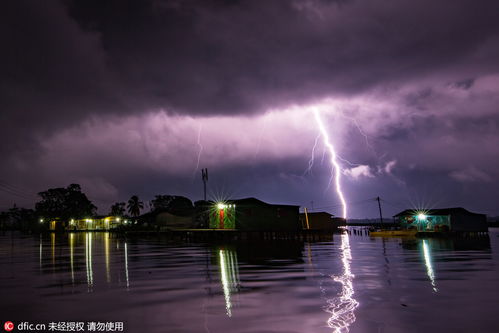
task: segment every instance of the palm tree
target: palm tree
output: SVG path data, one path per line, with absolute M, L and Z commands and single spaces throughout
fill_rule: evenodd
M 117 216 L 124 216 L 125 214 L 125 207 L 126 203 L 124 202 L 117 202 L 111 206 L 111 208 L 110 215 Z
M 143 209 L 143 202 L 139 201 L 139 199 L 137 195 L 133 195 L 128 201 L 128 206 L 127 204 L 128 211 L 131 216 L 136 217 L 140 215 L 140 210 Z

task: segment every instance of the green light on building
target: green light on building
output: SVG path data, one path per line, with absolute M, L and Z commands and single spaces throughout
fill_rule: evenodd
M 219 202 L 214 205 L 210 211 L 209 227 L 213 229 L 235 229 L 235 220 L 236 206 L 235 204 L 231 204 L 224 202 Z

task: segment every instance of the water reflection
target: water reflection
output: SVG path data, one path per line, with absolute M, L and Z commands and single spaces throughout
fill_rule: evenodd
M 417 239 L 407 240 L 402 238 L 402 247 L 407 250 L 416 250 L 419 252 L 426 269 L 426 274 L 430 282 L 433 292 L 438 292 L 440 288 L 437 288 L 436 265 L 449 261 L 457 262 L 462 261 L 471 261 L 476 262 L 480 257 L 466 255 L 466 251 L 476 251 L 486 255 L 482 257 L 490 260 L 490 239 L 487 235 L 474 238 L 439 238 Z M 435 260 L 434 256 L 436 251 L 442 253 Z M 407 262 L 413 259 L 406 259 Z M 455 253 L 461 253 L 458 255 Z
M 130 284 L 129 281 L 129 277 L 128 260 L 128 246 L 126 240 L 124 244 L 125 260 L 125 269 L 126 287 L 128 291 L 129 289 Z
M 102 235 L 104 235 L 104 241 L 105 257 L 106 275 L 106 279 L 107 283 L 110 283 L 111 282 L 110 263 L 110 247 L 109 232 L 106 232 Z
M 54 271 L 55 267 L 55 245 L 56 237 L 55 233 L 51 233 L 51 258 L 52 268 Z
M 130 288 L 129 267 L 129 244 L 107 232 L 97 233 L 87 232 L 89 233 L 77 232 L 64 234 L 51 233 L 50 235 L 40 236 L 37 246 L 38 265 L 40 274 L 46 273 L 57 274 L 60 279 L 58 283 L 61 287 L 67 285 L 74 287 L 80 284 L 86 284 L 88 292 L 92 292 L 96 284 L 96 278 L 98 282 L 102 281 L 109 285 L 113 284 L 113 279 L 126 282 L 126 288 Z M 113 277 L 113 271 L 116 272 Z
M 235 250 L 220 248 L 218 251 L 220 275 L 220 279 L 225 299 L 226 308 L 226 312 L 227 316 L 232 317 L 232 306 L 231 295 L 239 290 L 239 276 L 237 256 Z
M 428 277 L 430 279 L 432 287 L 434 292 L 437 292 L 438 290 L 436 287 L 435 277 L 435 273 L 433 268 L 431 254 L 427 240 L 423 240 L 422 242 L 423 254 Z
M 240 278 L 239 266 L 251 267 L 255 270 L 261 270 L 262 278 L 266 276 L 264 272 L 271 275 L 275 272 L 282 275 L 282 277 L 286 277 L 287 266 L 292 266 L 296 264 L 303 265 L 303 255 L 304 243 L 300 241 L 284 241 L 283 243 L 277 242 L 254 242 L 250 243 L 244 242 L 227 245 L 213 247 L 211 253 L 212 265 L 216 265 L 219 277 L 218 281 L 222 290 L 225 304 L 225 314 L 229 317 L 234 316 L 234 308 L 239 305 L 239 299 L 238 294 L 242 288 Z M 263 281 L 259 281 L 259 275 L 255 275 L 248 283 L 246 290 L 252 289 L 251 285 L 259 285 L 255 288 L 261 288 L 269 283 L 267 280 Z M 206 266 L 206 274 L 210 274 L 211 269 Z M 208 293 L 212 295 L 210 288 Z
M 352 259 L 348 233 L 344 232 L 341 236 L 341 261 L 343 270 L 341 275 L 333 276 L 334 281 L 341 283 L 341 290 L 338 296 L 328 301 L 328 305 L 326 309 L 331 315 L 327 323 L 330 328 L 333 328 L 335 333 L 349 332 L 349 327 L 356 319 L 354 312 L 355 308 L 360 304 L 353 297 L 354 293 L 353 282 L 354 275 L 351 273 L 350 264 Z
M 468 251 L 472 250 L 481 251 L 485 251 L 490 252 L 491 249 L 490 238 L 489 236 L 482 236 L 474 238 L 439 238 L 417 239 L 406 239 L 402 238 L 401 241 L 402 247 L 407 250 L 419 250 L 420 245 L 423 241 L 427 243 L 428 248 L 433 251 Z
M 70 257 L 71 278 L 72 284 L 73 286 L 74 284 L 74 236 L 75 238 L 74 233 L 70 233 L 69 236 Z
M 42 268 L 43 248 L 43 239 L 41 234 L 40 233 L 39 246 L 39 268 L 40 272 L 42 272 Z
M 92 240 L 93 234 L 91 233 L 86 233 L 85 236 L 85 254 L 86 264 L 87 284 L 90 291 L 93 285 L 93 268 L 92 247 Z
M 3 286 L 1 312 L 7 317 L 28 320 L 38 318 L 49 321 L 71 320 L 77 312 L 86 319 L 127 320 L 127 331 L 161 332 L 166 330 L 180 332 L 348 332 L 473 331 L 473 324 L 482 332 L 494 331 L 496 325 L 499 266 L 499 232 L 481 240 L 429 239 L 381 239 L 358 235 L 335 235 L 332 242 L 275 241 L 267 242 L 234 242 L 227 244 L 186 243 L 157 236 L 140 237 L 129 236 L 126 240 L 115 234 L 77 232 L 31 237 L 0 238 L 0 281 Z M 470 289 L 474 291 L 465 295 L 461 291 Z

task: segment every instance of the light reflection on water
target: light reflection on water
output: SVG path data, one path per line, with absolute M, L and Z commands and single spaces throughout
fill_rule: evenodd
M 231 294 L 232 294 L 238 291 L 239 282 L 239 278 L 237 258 L 236 254 L 233 250 L 220 248 L 218 251 L 219 255 L 219 259 L 220 277 L 221 282 L 226 304 L 226 310 L 227 316 L 232 317 L 232 307 Z
M 384 239 L 348 234 L 334 235 L 331 241 L 319 242 L 287 241 L 275 242 L 219 244 L 176 243 L 160 238 L 123 238 L 111 233 L 86 233 L 52 234 L 34 237 L 9 234 L 0 235 L 0 289 L 2 293 L 0 312 L 12 320 L 108 320 L 125 321 L 129 332 L 141 331 L 156 332 L 336 332 L 390 332 L 411 331 L 439 332 L 451 329 L 458 333 L 474 328 L 485 332 L 496 326 L 492 312 L 498 299 L 499 271 L 499 240 L 497 231 L 489 238 L 478 240 L 421 239 Z M 476 324 L 472 327 L 465 319 L 471 316 Z M 462 290 L 471 289 L 475 291 L 463 297 Z
M 433 291 L 436 292 L 439 290 L 436 287 L 435 277 L 435 273 L 433 269 L 431 254 L 427 240 L 422 240 L 423 253 L 427 272 L 428 278 L 430 279 Z
M 352 258 L 348 234 L 344 232 L 341 236 L 341 260 L 343 268 L 342 274 L 333 276 L 334 281 L 341 283 L 341 290 L 338 296 L 332 299 L 328 300 L 327 312 L 331 313 L 331 316 L 328 320 L 328 326 L 334 329 L 334 333 L 349 332 L 349 327 L 356 319 L 354 312 L 355 308 L 360 304 L 353 297 L 354 293 L 353 280 L 354 276 L 351 271 L 350 264 Z
M 93 284 L 93 264 L 92 249 L 92 245 L 93 233 L 86 233 L 85 236 L 85 252 L 86 266 L 87 282 L 89 290 L 89 291 L 92 290 Z

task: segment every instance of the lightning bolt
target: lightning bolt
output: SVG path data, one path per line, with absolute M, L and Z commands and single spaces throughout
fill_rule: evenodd
M 347 216 L 347 205 L 341 187 L 340 179 L 341 175 L 341 169 L 339 164 L 337 160 L 337 154 L 334 147 L 330 141 L 328 133 L 317 109 L 314 109 L 313 112 L 325 145 L 329 151 L 331 157 L 330 161 L 333 169 L 332 172 L 332 176 L 334 175 L 335 186 L 337 194 L 341 202 L 342 206 L 342 213 L 344 218 L 348 217 Z
M 201 143 L 201 134 L 202 126 L 200 123 L 198 133 L 197 144 L 199 148 L 196 167 L 193 174 L 193 178 L 195 177 L 197 172 L 199 168 L 201 155 L 203 150 L 203 147 Z
M 356 118 L 348 116 L 343 112 L 342 111 L 341 116 L 352 121 L 355 126 L 360 134 L 364 137 L 366 144 L 370 150 L 372 147 L 369 141 L 367 134 L 364 132 L 356 119 Z
M 354 163 L 342 157 L 338 154 L 335 156 L 341 161 L 349 165 L 354 167 L 362 165 L 360 164 Z M 332 172 L 332 173 L 327 186 L 325 190 L 325 192 L 329 189 L 333 181 L 334 177 L 334 172 Z M 331 169 L 334 170 L 334 167 Z
M 318 141 L 320 137 L 320 134 L 318 134 L 315 140 L 312 150 L 311 157 L 309 161 L 308 166 L 303 175 L 305 175 L 308 173 L 310 173 L 312 168 L 314 164 L 315 150 L 317 146 Z

